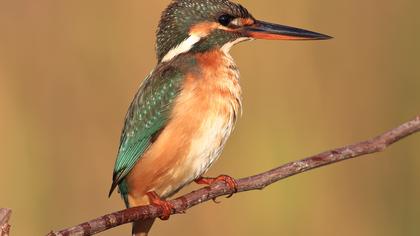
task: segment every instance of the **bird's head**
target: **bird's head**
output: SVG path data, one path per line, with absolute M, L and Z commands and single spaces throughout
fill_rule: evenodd
M 179 55 L 190 51 L 203 52 L 217 48 L 227 51 L 235 44 L 239 42 L 254 39 L 289 40 L 318 40 L 332 38 L 329 36 L 314 32 L 292 27 L 269 23 L 257 20 L 241 5 L 225 0 L 174 0 L 162 14 L 157 33 L 157 54 L 159 62 L 164 62 L 169 61 Z

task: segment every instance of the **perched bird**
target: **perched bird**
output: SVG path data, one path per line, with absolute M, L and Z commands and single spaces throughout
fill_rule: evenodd
M 173 195 L 184 186 L 194 181 L 201 183 L 210 184 L 216 181 L 225 181 L 230 187 L 235 188 L 235 181 L 227 175 L 216 178 L 203 178 L 202 176 L 219 156 L 234 127 L 236 119 L 241 113 L 241 89 L 239 83 L 239 72 L 229 52 L 232 46 L 240 42 L 256 39 L 289 40 L 312 40 L 329 39 L 329 36 L 301 29 L 256 20 L 243 6 L 226 0 L 173 0 L 163 13 L 158 27 L 156 48 L 158 63 L 152 72 L 142 83 L 129 108 L 122 133 L 118 155 L 115 165 L 110 195 L 117 186 L 127 207 L 151 204 L 161 205 L 168 219 L 172 207 L 165 199 Z M 154 220 L 134 222 L 132 235 L 147 235 Z

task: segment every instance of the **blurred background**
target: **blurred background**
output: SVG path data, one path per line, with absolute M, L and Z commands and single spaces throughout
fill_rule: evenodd
M 154 34 L 161 12 L 170 0 L 148 1 L 131 0 L 115 1 L 0 0 L 0 129 L 1 183 L 0 206 L 14 209 L 12 220 L 12 235 L 44 235 L 52 229 L 58 230 L 122 208 L 123 204 L 118 195 L 107 198 L 121 129 L 126 110 L 140 83 L 156 63 L 154 51 Z M 238 177 L 245 177 L 306 156 L 371 137 L 410 119 L 420 113 L 420 20 L 418 13 L 420 2 L 415 0 L 369 0 L 365 1 L 303 0 L 288 1 L 268 0 L 259 1 L 243 0 L 243 4 L 259 19 L 310 29 L 334 36 L 335 40 L 312 42 L 288 42 L 256 41 L 239 45 L 231 51 L 241 71 L 244 96 L 244 113 L 221 158 L 207 175 L 214 176 L 223 173 Z M 396 144 L 385 152 L 336 164 L 290 178 L 261 191 L 239 194 L 216 205 L 210 202 L 191 209 L 184 215 L 173 216 L 169 222 L 157 221 L 151 235 L 345 235 L 420 235 L 420 134 Z M 101 235 L 130 235 L 131 225 L 126 225 L 106 232 Z M 183 193 L 198 187 L 192 183 Z

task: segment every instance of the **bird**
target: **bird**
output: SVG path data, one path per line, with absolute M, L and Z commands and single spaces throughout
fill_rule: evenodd
M 156 34 L 156 44 L 157 64 L 150 74 L 144 79 L 127 112 L 113 173 L 113 179 L 109 197 L 117 187 L 127 208 L 151 204 L 160 206 L 164 214 L 160 219 L 168 219 L 173 207 L 167 200 L 185 186 L 194 181 L 201 184 L 211 184 L 222 180 L 235 191 L 236 183 L 232 177 L 224 175 L 214 178 L 202 177 L 218 158 L 242 111 L 242 94 L 239 82 L 239 70 L 229 52 L 232 47 L 238 43 L 257 39 L 280 40 L 329 40 L 330 36 L 306 30 L 257 20 L 243 5 L 226 0 L 173 0 L 162 13 Z M 135 236 L 148 235 L 154 219 L 134 222 L 132 232 Z

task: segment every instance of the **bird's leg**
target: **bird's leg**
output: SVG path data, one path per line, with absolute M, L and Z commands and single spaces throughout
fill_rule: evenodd
M 237 183 L 235 179 L 227 175 L 221 175 L 215 178 L 207 177 L 200 177 L 193 181 L 197 183 L 197 184 L 201 184 L 210 185 L 216 182 L 224 182 L 232 191 L 232 193 L 226 198 L 230 198 L 233 194 L 237 192 L 237 187 L 238 187 Z
M 160 217 L 161 220 L 168 220 L 171 214 L 172 214 L 172 210 L 174 209 L 174 206 L 170 203 L 167 201 L 161 199 L 155 191 L 151 191 L 153 192 L 147 192 L 146 194 L 148 197 L 150 201 L 150 204 L 161 207 L 163 212 L 163 216 Z

